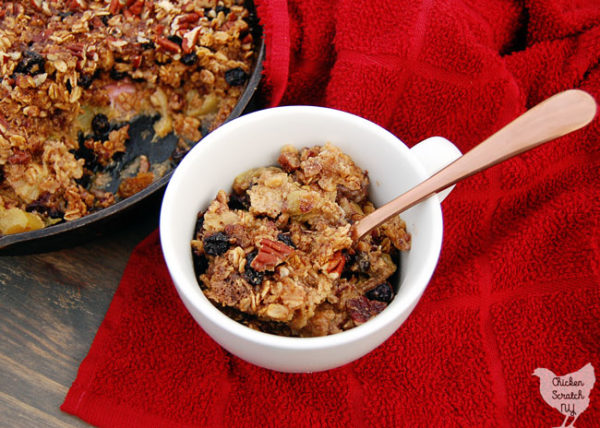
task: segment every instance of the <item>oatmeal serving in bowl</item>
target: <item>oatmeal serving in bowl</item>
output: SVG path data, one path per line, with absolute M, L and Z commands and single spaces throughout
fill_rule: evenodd
M 195 143 L 226 120 L 238 102 L 251 73 L 256 56 L 253 32 L 256 21 L 243 0 L 27 0 L 29 1 L 0 1 L 0 236 L 39 229 L 62 222 L 76 220 L 110 206 L 139 192 L 168 173 Z M 134 139 L 144 140 L 148 147 L 169 143 L 166 155 L 159 161 L 131 147 Z M 143 126 L 137 120 L 146 118 Z
M 347 112 L 312 106 L 285 106 L 256 111 L 226 123 L 207 136 L 186 155 L 170 179 L 161 207 L 159 232 L 162 251 L 174 287 L 187 310 L 205 333 L 234 355 L 259 366 L 285 372 L 313 372 L 338 367 L 363 356 L 384 342 L 405 322 L 418 303 L 436 267 L 443 236 L 441 201 L 446 194 L 431 197 L 403 212 L 397 222 L 397 233 L 380 229 L 353 244 L 347 238 L 353 221 L 374 208 L 385 204 L 461 155 L 454 145 L 442 137 L 432 137 L 409 148 L 401 140 L 374 123 Z M 397 250 L 410 242 L 410 250 Z
M 350 236 L 350 225 L 375 209 L 368 197 L 369 176 L 337 147 L 327 144 L 299 150 L 291 146 L 282 148 L 278 167 L 261 167 L 242 173 L 234 180 L 231 193 L 221 190 L 205 211 L 199 214 L 192 247 L 194 254 L 196 272 L 205 295 L 229 316 L 251 328 L 270 333 L 291 336 L 320 336 L 337 333 L 362 324 L 385 309 L 394 296 L 393 286 L 388 280 L 398 269 L 398 252 L 410 249 L 410 236 L 403 221 L 397 216 L 354 244 Z

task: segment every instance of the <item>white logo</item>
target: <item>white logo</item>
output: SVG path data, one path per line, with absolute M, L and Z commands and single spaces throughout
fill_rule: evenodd
M 540 377 L 540 392 L 542 397 L 547 404 L 558 410 L 562 414 L 566 416 L 560 427 L 566 427 L 566 423 L 570 416 L 574 418 L 568 426 L 574 428 L 574 421 L 588 408 L 590 400 L 589 396 L 595 382 L 594 367 L 589 363 L 577 371 L 563 376 L 557 376 L 551 371 L 545 368 L 536 368 L 532 375 Z

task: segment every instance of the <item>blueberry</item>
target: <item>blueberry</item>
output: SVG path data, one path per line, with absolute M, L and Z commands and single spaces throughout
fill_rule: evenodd
M 244 84 L 249 76 L 240 68 L 238 67 L 225 71 L 225 79 L 228 84 L 232 86 L 239 86 Z
M 182 56 L 180 60 L 183 64 L 187 66 L 191 66 L 197 63 L 198 59 L 198 56 L 193 52 Z
M 101 114 L 96 114 L 92 120 L 91 127 L 92 125 L 92 130 L 97 138 L 105 138 L 110 130 L 110 125 L 108 119 L 106 115 L 99 113 Z
M 236 193 L 232 193 L 229 198 L 228 206 L 230 210 L 248 210 L 250 206 L 250 202 L 248 194 L 244 193 L 240 195 Z
M 375 300 L 383 302 L 388 303 L 392 300 L 393 296 L 393 291 L 391 285 L 387 283 L 382 283 L 378 285 L 374 288 L 366 292 L 365 295 L 369 300 Z
M 33 75 L 44 73 L 45 59 L 43 56 L 34 51 L 27 50 L 23 52 L 22 57 L 15 69 L 15 73 L 19 73 Z
M 294 248 L 296 248 L 293 242 L 289 233 L 279 233 L 277 236 L 277 240 L 281 241 L 282 242 L 288 246 Z
M 79 86 L 80 86 L 85 89 L 89 88 L 91 85 L 93 80 L 93 76 L 87 75 L 88 74 L 83 74 L 79 76 L 78 82 Z
M 259 272 L 253 269 L 250 265 L 258 253 L 257 251 L 253 251 L 246 256 L 246 262 L 244 276 L 247 281 L 252 285 L 256 286 L 261 284 L 263 280 L 264 276 L 264 272 Z
M 166 38 L 172 42 L 176 43 L 177 45 L 181 46 L 183 40 L 182 39 L 182 38 L 176 35 L 171 35 Z
M 216 233 L 205 237 L 203 241 L 204 249 L 207 254 L 216 256 L 224 254 L 228 250 L 230 246 L 229 237 L 225 233 L 221 232 Z

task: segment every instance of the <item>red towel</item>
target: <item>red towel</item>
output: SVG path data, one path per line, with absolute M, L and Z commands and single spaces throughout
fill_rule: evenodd
M 564 416 L 545 402 L 540 393 L 540 379 L 531 373 L 540 366 L 562 376 L 591 363 L 600 379 L 600 121 L 597 117 L 588 127 L 459 183 L 444 204 L 444 245 L 436 273 L 416 311 L 390 339 L 368 356 L 338 369 L 316 374 L 281 374 L 253 366 L 224 351 L 197 326 L 177 297 L 162 258 L 156 233 L 135 249 L 110 309 L 61 409 L 100 426 L 395 426 L 558 426 Z M 410 145 L 432 135 L 444 135 L 465 151 L 527 109 L 556 92 L 573 87 L 583 88 L 600 100 L 600 3 L 596 0 L 409 0 L 257 0 L 268 47 L 265 74 L 272 104 L 318 104 L 353 112 L 379 123 Z M 576 421 L 576 427 L 596 426 L 600 418 L 600 387 L 597 383 L 588 408 Z

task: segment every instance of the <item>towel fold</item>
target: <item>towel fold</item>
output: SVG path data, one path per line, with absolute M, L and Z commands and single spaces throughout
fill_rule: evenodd
M 600 121 L 597 117 L 588 127 L 504 163 L 459 183 L 444 204 L 444 243 L 437 271 L 416 310 L 391 338 L 367 356 L 338 369 L 312 374 L 284 374 L 258 368 L 231 355 L 210 339 L 186 311 L 174 289 L 163 260 L 156 232 L 135 248 L 109 310 L 61 408 L 93 424 L 103 426 L 307 426 L 557 426 L 565 417 L 546 403 L 540 393 L 540 380 L 531 373 L 540 366 L 564 376 L 591 362 L 600 378 Z M 529 108 L 558 91 L 575 87 L 584 89 L 600 100 L 600 5 L 598 1 L 534 0 L 412 0 L 255 0 L 266 37 L 265 90 L 271 104 L 319 104 L 355 113 L 382 125 L 410 146 L 432 135 L 445 135 L 464 152 Z M 576 427 L 594 427 L 600 419 L 600 388 L 591 391 L 589 408 L 578 417 Z

